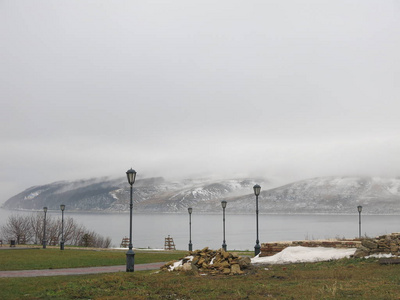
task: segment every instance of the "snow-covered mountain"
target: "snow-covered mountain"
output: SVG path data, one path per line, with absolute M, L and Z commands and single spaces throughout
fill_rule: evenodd
M 262 191 L 259 197 L 259 205 L 260 213 L 285 213 L 298 214 L 317 213 L 352 214 L 357 213 L 357 205 L 363 206 L 363 213 L 368 214 L 400 214 L 400 178 L 346 177 L 325 177 L 323 178 L 314 178 L 296 182 L 280 187 L 269 190 Z M 255 197 L 253 195 L 249 195 L 232 199 L 230 205 L 234 210 L 251 211 L 251 208 L 245 205 Z
M 221 208 L 220 201 L 224 200 L 228 201 L 227 212 L 242 213 L 255 213 L 255 198 L 252 187 L 257 183 L 263 187 L 259 198 L 259 213 L 329 213 L 352 214 L 357 213 L 357 205 L 363 205 L 363 213 L 370 214 L 400 214 L 400 178 L 342 177 L 325 177 L 309 179 L 292 183 L 277 188 L 267 189 L 272 186 L 268 181 L 260 179 L 242 179 L 220 180 L 203 179 L 174 181 L 167 181 L 161 178 L 138 179 L 133 186 L 134 212 L 187 212 L 188 206 L 200 212 L 220 212 Z M 58 182 L 40 186 L 32 187 L 6 201 L 3 207 L 13 209 L 29 209 L 38 210 L 46 206 L 50 209 L 58 209 L 61 203 L 66 204 L 69 210 L 88 211 L 129 211 L 129 186 L 124 178 L 112 180 L 103 178 L 70 182 Z
M 167 181 L 162 178 L 138 179 L 133 186 L 134 212 L 186 212 L 188 207 L 196 207 L 196 211 L 215 211 L 216 207 L 220 207 L 221 200 L 251 193 L 256 183 L 266 186 L 270 185 L 263 179 L 240 179 L 222 180 L 200 179 L 190 179 L 179 181 Z M 69 210 L 88 211 L 129 211 L 129 205 L 130 187 L 125 178 L 112 180 L 105 178 L 67 182 L 58 182 L 29 188 L 6 201 L 3 206 L 10 209 L 19 209 L 38 210 L 46 206 L 50 209 L 58 209 L 61 203 L 65 204 Z

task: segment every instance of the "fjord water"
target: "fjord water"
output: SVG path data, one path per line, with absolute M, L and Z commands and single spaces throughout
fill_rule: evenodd
M 260 242 L 285 241 L 310 239 L 351 238 L 358 237 L 359 223 L 358 214 L 350 215 L 274 215 L 264 214 L 259 216 L 259 236 Z M 135 248 L 156 248 L 160 249 L 164 247 L 164 239 L 170 235 L 174 240 L 177 249 L 187 250 L 189 240 L 189 214 L 133 214 L 133 244 Z M 79 223 L 105 237 L 111 237 L 113 246 L 118 247 L 123 237 L 129 237 L 129 213 L 78 213 L 65 211 L 65 217 L 72 217 Z M 230 214 L 227 209 L 226 216 L 226 243 L 229 250 L 253 250 L 256 238 L 256 221 L 255 214 Z M 193 250 L 208 247 L 215 249 L 221 248 L 223 237 L 223 229 L 222 214 L 192 213 L 192 236 Z M 362 235 L 375 236 L 400 231 L 400 217 L 395 215 L 362 215 Z M 30 214 L 30 212 L 0 209 L 0 226 L 4 225 L 9 215 L 14 214 Z M 57 218 L 61 216 L 61 211 L 48 211 L 47 215 Z

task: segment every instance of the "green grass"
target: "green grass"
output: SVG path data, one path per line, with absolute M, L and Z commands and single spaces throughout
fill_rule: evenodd
M 308 299 L 400 299 L 400 265 L 379 265 L 376 259 L 344 259 L 339 261 L 308 264 L 299 264 L 263 267 L 253 270 L 246 275 L 238 276 L 214 276 L 190 275 L 173 272 L 160 272 L 148 271 L 129 273 L 122 272 L 109 274 L 31 278 L 6 278 L 0 279 L 0 299 L 7 299 Z
M 0 270 L 22 270 L 45 269 L 71 268 L 82 267 L 102 266 L 121 265 L 126 264 L 126 258 L 125 251 L 116 251 L 108 250 L 104 251 L 94 250 L 90 250 L 66 249 L 62 251 L 58 249 L 36 249 L 35 248 L 23 250 L 0 250 Z M 145 263 L 169 261 L 180 258 L 188 252 L 182 251 L 163 251 L 151 253 L 147 251 L 143 251 L 137 250 L 135 257 L 135 264 L 141 264 Z
M 131 273 L 122 272 L 96 275 L 14 278 L 0 278 L 0 299 L 308 299 L 400 299 L 400 265 L 380 265 L 376 259 L 343 259 L 338 261 L 272 266 L 264 266 L 251 270 L 246 275 L 236 276 L 224 276 L 198 275 L 170 272 L 143 271 Z M 83 250 L 34 249 L 30 250 L 10 250 L 0 251 L 0 268 L 5 269 L 28 269 L 72 267 L 111 265 L 126 264 L 125 251 L 99 251 Z M 153 262 L 176 260 L 185 255 L 186 251 L 150 252 L 137 250 L 135 258 L 135 264 Z

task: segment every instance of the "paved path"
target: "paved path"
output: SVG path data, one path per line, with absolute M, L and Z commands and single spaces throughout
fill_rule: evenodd
M 7 271 L 0 271 L 0 277 L 32 277 L 49 276 L 72 275 L 99 274 L 98 273 L 124 272 L 126 272 L 126 265 L 119 265 L 117 266 L 109 266 L 97 267 L 79 268 L 57 269 L 31 270 Z M 136 264 L 134 267 L 135 271 L 150 270 L 154 270 L 158 269 L 166 263 L 164 262 L 157 262 L 159 263 L 140 264 Z

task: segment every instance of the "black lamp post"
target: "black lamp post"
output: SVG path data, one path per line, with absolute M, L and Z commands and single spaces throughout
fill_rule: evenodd
M 224 251 L 227 251 L 227 247 L 225 237 L 225 209 L 227 205 L 227 201 L 223 200 L 225 201 L 221 201 L 221 203 L 223 210 L 223 242 L 222 247 Z
M 60 250 L 64 250 L 64 214 L 65 206 L 66 205 L 62 204 L 61 203 L 60 208 L 62 212 L 62 226 L 61 235 Z
M 192 251 L 192 247 L 191 234 L 191 220 L 192 208 L 190 207 L 188 208 L 189 218 L 189 251 Z
M 44 214 L 44 222 L 43 237 L 43 249 L 46 249 L 46 242 L 47 244 L 46 235 L 46 219 L 47 209 L 48 211 L 47 207 L 45 207 L 43 208 Z
M 258 207 L 258 197 L 260 193 L 261 189 L 261 186 L 257 184 L 253 186 L 253 188 L 255 196 L 256 196 L 256 244 L 254 248 L 255 250 L 254 254 L 255 256 L 259 254 L 260 252 L 259 236 L 259 227 L 258 216 L 259 212 Z
M 360 205 L 358 206 L 357 207 L 359 215 L 359 237 L 361 240 L 361 218 L 362 206 Z
M 131 168 L 131 169 L 126 172 L 127 176 L 128 182 L 130 185 L 130 226 L 129 245 L 129 249 L 126 254 L 126 272 L 134 272 L 134 258 L 135 254 L 133 250 L 131 249 L 133 248 L 132 241 L 132 217 L 133 201 L 132 197 L 133 187 L 132 187 L 135 181 L 136 173 L 136 171 Z

